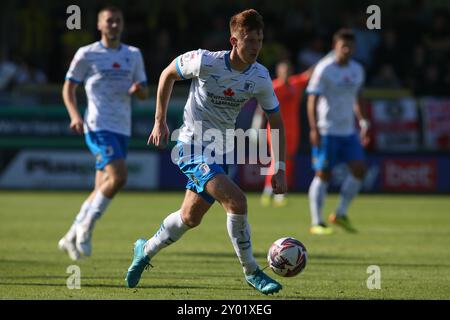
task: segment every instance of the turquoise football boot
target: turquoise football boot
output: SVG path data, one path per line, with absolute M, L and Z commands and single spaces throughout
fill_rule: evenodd
M 277 282 L 264 273 L 263 271 L 258 268 L 254 273 L 250 275 L 246 275 L 245 278 L 248 284 L 253 287 L 260 292 L 267 295 L 268 294 L 272 294 L 277 292 L 282 289 L 282 285 Z
M 150 258 L 145 254 L 144 250 L 144 244 L 148 241 L 145 239 L 138 239 L 134 245 L 134 255 L 133 260 L 129 268 L 125 279 L 128 287 L 133 289 L 139 282 L 143 271 L 150 266 Z

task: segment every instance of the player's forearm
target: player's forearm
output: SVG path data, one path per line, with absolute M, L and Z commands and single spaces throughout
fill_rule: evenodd
M 363 120 L 367 120 L 367 118 L 364 106 L 364 102 L 362 98 L 362 97 L 359 96 L 356 101 L 354 107 L 354 111 L 356 116 L 359 121 Z
M 364 105 L 361 99 L 357 99 L 359 100 L 355 103 L 354 108 L 355 115 L 358 120 L 360 129 L 365 132 L 369 129 L 371 125 L 370 122 L 367 117 L 365 110 Z
M 72 120 L 77 118 L 81 118 L 81 116 L 79 112 L 77 107 L 76 90 L 76 86 L 66 81 L 63 88 L 63 100 L 69 115 Z
M 316 110 L 317 102 L 318 100 L 316 95 L 310 95 L 308 96 L 307 105 L 307 113 L 310 130 L 317 130 Z
M 285 162 L 286 156 L 286 147 L 285 128 L 280 114 L 278 112 L 277 115 L 269 115 L 269 122 L 271 130 L 272 144 L 272 155 L 273 159 L 272 159 L 275 163 L 280 162 Z M 278 142 L 276 138 L 275 140 L 274 130 L 278 130 Z M 276 145 L 276 144 L 278 144 L 278 149 Z
M 158 121 L 166 121 L 168 105 L 175 81 L 177 80 L 171 69 L 171 65 L 165 69 L 162 73 L 160 77 L 157 92 L 157 98 L 155 120 Z
M 278 127 L 279 133 L 279 158 L 277 161 L 276 156 L 276 152 L 274 157 L 275 163 L 280 162 L 285 162 L 286 160 L 286 138 L 285 129 L 283 123 L 280 123 L 282 124 Z
M 264 119 L 264 113 L 259 105 L 258 104 L 254 112 L 254 114 L 252 120 L 251 128 L 255 129 L 259 129 L 262 128 Z

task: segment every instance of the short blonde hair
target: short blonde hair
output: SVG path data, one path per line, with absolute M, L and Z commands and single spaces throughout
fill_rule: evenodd
M 246 32 L 254 30 L 263 30 L 264 26 L 263 17 L 254 9 L 249 9 L 238 13 L 231 17 L 229 27 L 230 25 L 230 34 L 234 34 L 237 32 L 246 31 Z

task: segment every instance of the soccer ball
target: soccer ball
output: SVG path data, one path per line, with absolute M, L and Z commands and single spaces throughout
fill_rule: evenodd
M 285 237 L 275 241 L 269 249 L 267 258 L 270 268 L 278 275 L 285 277 L 292 277 L 297 275 L 305 268 L 307 260 L 307 251 L 305 246 L 301 242 L 294 238 L 290 237 Z

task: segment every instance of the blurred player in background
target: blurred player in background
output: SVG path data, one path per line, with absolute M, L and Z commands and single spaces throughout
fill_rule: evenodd
M 349 232 L 356 232 L 355 228 L 351 224 L 347 216 L 347 209 L 352 200 L 359 193 L 366 170 L 363 147 L 369 143 L 369 123 L 365 116 L 361 96 L 361 89 L 364 83 L 364 70 L 362 66 L 351 58 L 354 48 L 355 37 L 351 29 L 342 29 L 335 33 L 333 38 L 334 52 L 321 60 L 317 65 L 311 77 L 307 90 L 308 95 L 307 110 L 310 129 L 310 139 L 312 146 L 312 164 L 315 171 L 315 176 L 309 188 L 309 196 L 312 224 L 309 232 L 320 235 L 332 233 L 332 229 L 325 224 L 323 217 L 323 208 L 332 168 L 338 163 L 343 162 L 347 163 L 351 172 L 341 186 L 340 199 L 336 211 L 329 216 L 329 221 L 342 227 Z M 359 122 L 360 130 L 359 138 L 356 130 L 354 120 L 355 115 Z
M 203 217 L 217 199 L 227 213 L 227 227 L 229 236 L 243 269 L 246 282 L 260 292 L 266 294 L 278 292 L 282 286 L 263 272 L 259 267 L 253 255 L 249 224 L 247 220 L 247 201 L 243 191 L 226 175 L 227 169 L 225 162 L 214 161 L 225 156 L 225 151 L 232 149 L 235 142 L 226 139 L 226 130 L 234 130 L 236 119 L 242 107 L 250 98 L 255 97 L 266 112 L 272 128 L 280 130 L 280 154 L 274 154 L 277 171 L 272 178 L 274 193 L 282 193 L 286 192 L 284 130 L 279 108 L 279 104 L 274 92 L 268 70 L 256 61 L 262 46 L 264 25 L 262 17 L 257 11 L 250 9 L 233 16 L 230 21 L 230 42 L 233 50 L 212 52 L 201 49 L 185 53 L 174 60 L 161 74 L 158 88 L 155 124 L 148 142 L 159 147 L 166 145 L 169 135 L 166 119 L 168 104 L 175 81 L 185 79 L 192 79 L 189 96 L 184 111 L 184 123 L 181 129 L 176 149 L 179 156 L 178 163 L 179 168 L 188 178 L 185 197 L 180 209 L 165 218 L 158 232 L 150 240 L 138 239 L 134 246 L 134 257 L 126 277 L 127 287 L 135 287 L 139 281 L 144 268 L 150 264 L 150 260 L 162 249 L 180 239 L 185 232 L 199 225 Z M 204 152 L 210 142 L 202 143 L 202 136 L 197 136 L 195 126 L 200 123 L 203 131 L 214 129 L 218 130 L 226 144 L 217 145 L 215 157 Z
M 79 134 L 84 134 L 87 146 L 96 158 L 96 167 L 95 188 L 82 205 L 80 210 L 68 232 L 59 242 L 59 248 L 67 252 L 72 260 L 80 259 L 80 253 L 86 256 L 91 256 L 91 237 L 96 220 L 100 218 L 114 196 L 126 184 L 127 172 L 125 161 L 127 156 L 128 142 L 131 132 L 131 96 L 134 95 L 141 99 L 148 97 L 147 79 L 140 49 L 120 43 L 124 22 L 122 11 L 115 7 L 106 7 L 98 12 L 98 29 L 101 33 L 101 40 L 81 48 L 77 51 L 68 71 L 63 89 L 63 99 L 71 120 L 70 127 L 73 131 Z M 79 113 L 76 98 L 76 87 L 84 82 L 88 105 L 83 119 Z
M 286 132 L 286 173 L 288 188 L 292 188 L 295 176 L 295 159 L 300 143 L 300 106 L 303 94 L 312 72 L 312 67 L 302 73 L 293 75 L 293 66 L 289 60 L 281 60 L 276 67 L 276 74 L 277 78 L 273 80 L 273 85 L 275 93 L 280 103 L 280 110 Z M 261 204 L 264 206 L 270 206 L 273 197 L 273 206 L 283 206 L 287 204 L 285 194 L 273 194 L 271 180 L 272 174 L 266 176 L 264 189 L 261 198 Z M 258 129 L 262 127 L 264 116 L 261 108 L 256 108 L 252 124 L 252 128 Z M 271 150 L 270 124 L 267 124 L 267 139 L 269 146 L 269 150 Z M 272 161 L 270 171 L 273 174 L 274 165 Z

